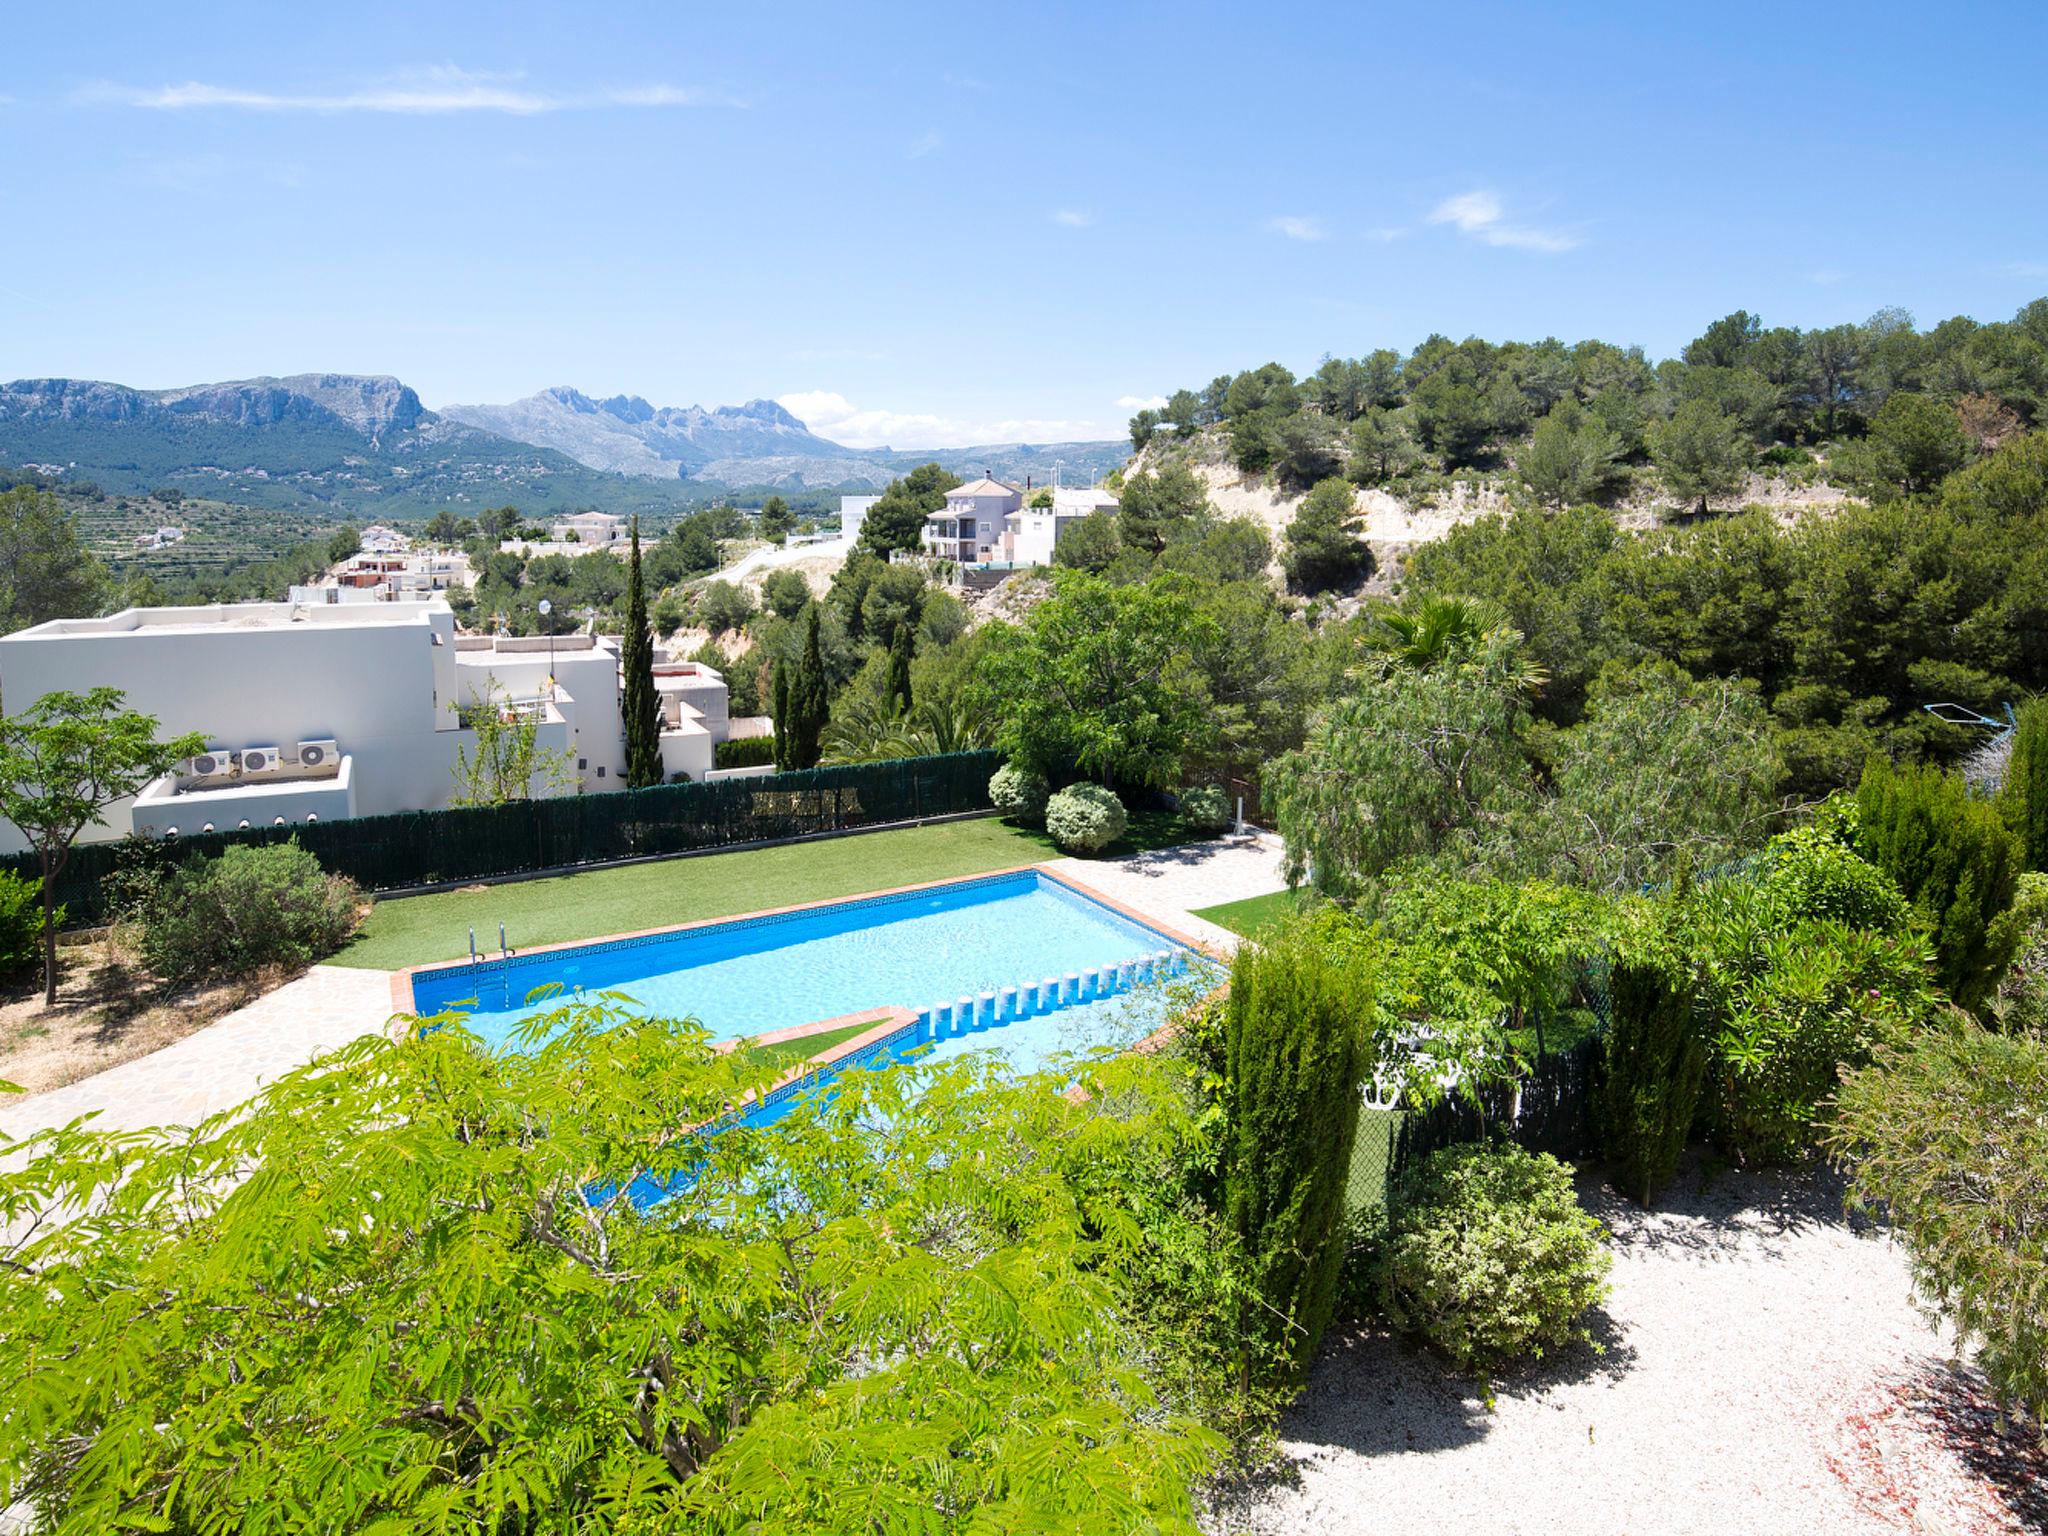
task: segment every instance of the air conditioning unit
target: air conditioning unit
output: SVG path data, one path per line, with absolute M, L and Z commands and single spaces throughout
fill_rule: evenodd
M 191 775 L 201 777 L 217 775 L 229 772 L 232 765 L 230 755 L 224 752 L 199 754 L 190 759 L 186 765 Z
M 239 755 L 242 773 L 264 773 L 275 772 L 281 765 L 281 749 L 275 746 L 245 747 Z
M 297 747 L 299 764 L 303 768 L 330 767 L 336 765 L 339 759 L 338 743 L 333 740 L 300 741 Z

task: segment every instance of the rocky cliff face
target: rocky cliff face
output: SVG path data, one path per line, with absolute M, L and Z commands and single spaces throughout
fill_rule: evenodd
M 232 427 L 262 427 L 294 422 L 338 425 L 372 440 L 392 431 L 406 431 L 434 419 L 413 390 L 391 377 L 318 374 L 235 381 L 148 392 L 106 382 L 63 379 L 20 380 L 0 387 L 0 419 L 123 422 L 146 420 L 160 413 Z

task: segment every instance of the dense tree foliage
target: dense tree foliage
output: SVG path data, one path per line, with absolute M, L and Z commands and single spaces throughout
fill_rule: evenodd
M 110 585 L 105 567 L 84 547 L 74 513 L 60 497 L 24 484 L 0 492 L 0 632 L 9 632 L 57 618 L 89 616 L 98 612 Z

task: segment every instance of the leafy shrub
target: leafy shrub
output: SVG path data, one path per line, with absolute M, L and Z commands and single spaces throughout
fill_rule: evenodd
M 35 969 L 42 961 L 42 941 L 41 881 L 0 870 L 0 980 L 11 981 Z M 55 908 L 53 928 L 61 927 L 64 920 L 64 908 Z
M 1045 826 L 1060 847 L 1070 852 L 1097 853 L 1123 835 L 1127 825 L 1127 814 L 1121 801 L 1112 791 L 1093 783 L 1079 783 L 1053 795 L 1046 805 Z
M 230 846 L 216 859 L 195 857 L 169 873 L 141 913 L 139 940 L 140 956 L 151 971 L 168 982 L 182 984 L 234 979 L 268 965 L 303 966 L 334 952 L 353 934 L 358 922 L 359 893 L 353 882 L 323 870 L 316 859 L 294 841 L 270 846 Z
M 1714 1079 L 1707 1099 L 1715 1137 L 1739 1162 L 1752 1166 L 1792 1157 L 1807 1150 L 1827 1117 L 1842 1068 L 1862 1066 L 1882 1042 L 1901 1039 L 1930 1020 L 1941 1006 L 1926 939 L 1893 881 L 1841 843 L 1827 826 L 1808 826 L 1774 840 L 1752 872 L 1705 885 L 1689 903 L 1687 924 L 1702 980 Z
M 1050 793 L 1046 779 L 1032 769 L 1006 764 L 992 776 L 989 787 L 991 802 L 1000 813 L 1015 820 L 1036 823 L 1044 818 Z
M 1245 1332 L 1288 1351 L 1296 1379 L 1304 1375 L 1336 1306 L 1345 1248 L 1345 1190 L 1369 1057 L 1365 1028 L 1374 982 L 1370 960 L 1355 953 L 1342 960 L 1299 926 L 1237 950 L 1223 1020 L 1223 1124 L 1220 1171 L 1227 1222 L 1249 1261 L 1257 1304 L 1248 1309 Z
M 1958 1006 L 1979 1011 L 2011 961 L 2017 935 L 1998 920 L 2012 906 L 2025 850 L 1993 802 L 1973 797 L 1960 778 L 1934 767 L 1898 769 L 1874 757 L 1866 767 L 1857 795 L 1857 850 L 1895 881 L 1933 935 L 1939 979 Z
M 775 762 L 776 738 L 772 735 L 727 740 L 714 746 L 714 766 L 719 769 L 734 769 L 767 765 Z
M 1617 1188 L 1646 1206 L 1672 1176 L 1699 1105 L 1707 1066 L 1707 1050 L 1698 1025 L 1692 979 L 1661 933 L 1646 932 L 1635 937 L 1614 960 L 1609 981 L 1613 1019 L 1604 1048 L 1604 1069 L 1595 1095 L 1595 1119 L 1610 1178 Z
M 1485 1372 L 1588 1337 L 1583 1314 L 1604 1299 L 1610 1259 L 1603 1246 L 1604 1227 L 1579 1206 L 1568 1169 L 1555 1158 L 1509 1145 L 1459 1146 L 1439 1151 L 1402 1175 L 1395 1186 L 1391 1217 L 1374 1266 L 1380 1305 L 1395 1326 L 1420 1334 L 1463 1369 Z
M 2013 965 L 2001 981 L 1989 1011 L 2003 1030 L 2048 1036 L 2048 873 L 2030 872 L 2023 876 L 2011 918 L 2019 935 Z
M 1874 1064 L 1850 1075 L 1844 1084 L 1830 1146 L 1852 1164 L 1851 1200 L 1884 1214 L 1911 1254 L 1916 1287 L 1977 1351 L 1976 1362 L 2003 1406 L 2048 1438 L 2048 1116 L 2048 1043 L 2036 1037 L 1992 1034 L 1964 1021 L 1955 1029 L 1923 1032 L 1909 1047 L 1886 1047 Z
M 1182 821 L 1193 830 L 1212 834 L 1228 830 L 1234 823 L 1235 817 L 1230 799 L 1219 786 L 1202 785 L 1186 789 L 1179 795 L 1179 810 Z

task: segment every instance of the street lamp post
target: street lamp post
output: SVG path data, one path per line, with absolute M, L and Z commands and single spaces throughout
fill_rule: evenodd
M 538 612 L 544 621 L 549 642 L 549 672 L 547 677 L 550 698 L 555 684 L 553 638 L 551 615 L 552 611 L 552 603 L 548 598 L 542 598 L 537 605 Z

